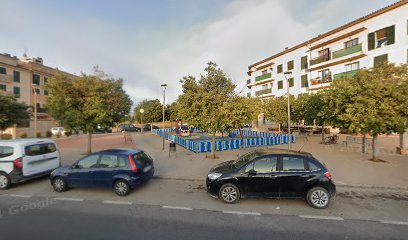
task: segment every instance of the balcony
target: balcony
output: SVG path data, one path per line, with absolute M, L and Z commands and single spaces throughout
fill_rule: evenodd
M 352 70 L 354 71 L 342 72 L 344 73 L 335 74 L 333 78 L 335 80 L 342 78 L 350 78 L 354 77 L 354 75 L 359 71 L 357 70 Z
M 0 81 L 2 82 L 6 82 L 11 83 L 12 81 L 12 76 L 4 74 L 0 74 Z
M 272 89 L 270 87 L 269 89 L 265 89 L 261 90 L 255 92 L 255 96 L 258 96 L 272 93 Z
M 332 79 L 331 74 L 324 77 L 325 78 L 318 77 L 314 79 L 311 80 L 311 86 L 319 85 L 320 84 L 332 82 Z
M 333 52 L 333 59 L 334 59 L 346 56 L 354 53 L 361 52 L 362 50 L 362 43 L 355 45 L 351 47 L 342 49 L 337 51 Z
M 314 65 L 322 63 L 330 60 L 330 55 L 328 54 L 329 55 L 324 55 L 310 60 L 310 64 L 311 66 Z
M 255 78 L 255 82 L 256 82 L 268 79 L 272 77 L 272 73 L 269 73 L 262 75 Z

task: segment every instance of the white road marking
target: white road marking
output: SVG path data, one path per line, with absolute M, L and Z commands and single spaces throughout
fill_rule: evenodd
M 4 194 L 7 196 L 11 197 L 26 198 L 30 198 L 33 196 L 31 195 L 24 195 L 20 194 L 22 195 L 18 194 Z
M 132 205 L 132 202 L 115 201 L 110 201 L 106 200 L 104 201 L 103 202 L 103 203 L 108 204 L 124 205 Z
M 344 219 L 340 217 L 330 216 L 326 216 L 310 215 L 299 215 L 300 218 L 315 219 L 328 220 L 332 220 L 343 221 Z
M 256 212 L 251 212 L 235 211 L 222 211 L 223 213 L 228 214 L 246 215 L 260 216 L 261 214 L 262 213 Z
M 386 224 L 401 225 L 408 225 L 408 222 L 398 221 L 379 221 L 382 223 Z
M 189 211 L 193 210 L 193 209 L 189 207 L 185 207 L 169 206 L 162 206 L 163 209 L 168 209 L 181 210 L 185 210 Z
M 84 199 L 78 198 L 54 198 L 54 200 L 67 201 L 71 201 L 80 202 L 84 201 Z

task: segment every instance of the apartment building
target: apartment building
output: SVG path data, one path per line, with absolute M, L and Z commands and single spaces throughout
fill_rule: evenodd
M 247 96 L 264 98 L 277 97 L 287 94 L 287 84 L 289 84 L 290 94 L 297 95 L 301 93 L 312 92 L 329 87 L 332 82 L 344 76 L 353 76 L 360 68 L 371 68 L 385 62 L 389 62 L 399 64 L 408 62 L 408 0 L 403 0 L 369 14 L 293 47 L 285 49 L 284 51 L 250 65 L 247 72 L 250 77 L 247 81 Z M 292 72 L 290 73 L 285 76 L 285 72 Z
M 45 103 L 48 93 L 46 87 L 48 79 L 57 73 L 58 71 L 70 78 L 73 78 L 77 76 L 43 65 L 43 58 L 26 57 L 18 58 L 9 54 L 0 54 L 0 94 L 14 95 L 19 101 L 31 106 L 29 111 L 34 112 L 34 104 L 37 104 L 37 130 L 41 132 L 43 136 L 47 130 L 58 124 L 48 113 Z M 5 132 L 17 136 L 22 132 L 27 133 L 29 137 L 34 137 L 34 115 L 27 124 L 7 129 Z

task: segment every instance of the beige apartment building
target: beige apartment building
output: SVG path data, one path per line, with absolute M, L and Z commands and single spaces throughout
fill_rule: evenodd
M 45 66 L 42 58 L 27 57 L 27 56 L 20 58 L 6 54 L 0 54 L 0 94 L 6 94 L 13 95 L 21 102 L 25 103 L 30 106 L 29 110 L 32 114 L 30 121 L 26 124 L 22 126 L 16 126 L 8 129 L 4 132 L 7 133 L 12 134 L 14 138 L 19 136 L 23 131 L 30 137 L 34 137 L 34 105 L 37 104 L 37 130 L 44 136 L 46 131 L 55 126 L 58 126 L 58 122 L 53 119 L 48 113 L 45 103 L 48 93 L 46 87 L 48 79 L 53 76 L 58 72 L 60 72 L 70 78 L 75 78 L 75 75 L 61 71 L 56 68 Z

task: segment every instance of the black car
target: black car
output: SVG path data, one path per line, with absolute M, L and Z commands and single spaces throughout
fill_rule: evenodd
M 140 132 L 141 130 L 141 128 L 139 127 L 137 127 L 132 124 L 120 124 L 118 128 L 118 131 L 123 133 L 124 132 Z
M 95 133 L 112 133 L 112 128 L 110 127 L 106 127 L 98 125 L 96 129 L 95 128 Z
M 325 208 L 329 205 L 331 198 L 335 196 L 336 190 L 335 185 L 327 168 L 309 153 L 278 149 L 269 149 L 267 150 L 258 150 L 247 153 L 236 160 L 225 162 L 218 165 L 211 169 L 207 177 L 207 191 L 215 197 L 220 198 L 227 203 L 237 203 L 242 196 L 249 196 L 273 198 L 305 198 L 310 205 L 316 208 Z
M 161 129 L 157 126 L 149 124 L 145 124 L 144 126 L 143 124 L 143 131 L 151 131 L 153 129 Z

